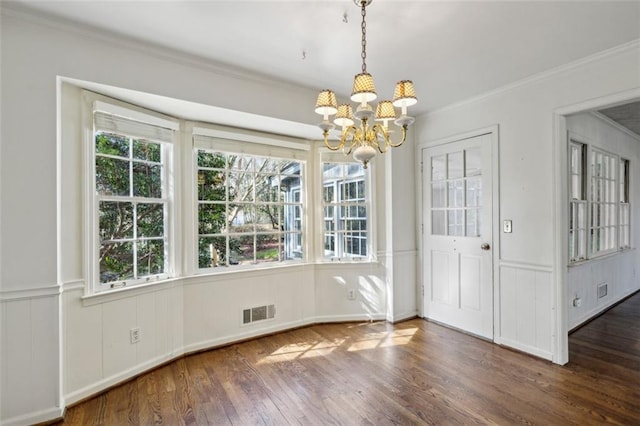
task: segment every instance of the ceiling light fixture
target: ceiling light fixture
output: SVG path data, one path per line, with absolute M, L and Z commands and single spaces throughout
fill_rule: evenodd
M 337 105 L 335 93 L 327 89 L 320 91 L 316 103 L 315 112 L 323 116 L 323 121 L 319 125 L 323 132 L 325 146 L 334 151 L 342 149 L 346 156 L 353 153 L 353 158 L 362 163 L 365 169 L 370 160 L 376 155 L 376 151 L 383 153 L 390 147 L 397 147 L 405 143 L 407 127 L 413 123 L 416 119 L 407 115 L 407 107 L 417 103 L 417 99 L 412 81 L 408 80 L 399 81 L 396 85 L 394 93 L 393 101 L 385 100 L 379 102 L 375 111 L 369 103 L 377 98 L 372 75 L 367 72 L 366 63 L 366 7 L 374 0 L 353 0 L 356 5 L 361 7 L 362 22 L 361 26 L 362 36 L 362 72 L 354 76 L 353 90 L 351 97 L 352 102 L 359 103 L 354 114 L 351 104 Z M 392 119 L 395 124 L 401 127 L 402 133 L 401 141 L 395 143 L 391 141 L 388 123 Z M 336 125 L 342 128 L 340 141 L 337 145 L 329 142 L 329 131 L 334 129 Z M 401 108 L 401 116 L 396 119 L 395 107 Z M 370 125 L 369 121 L 372 117 L 381 123 Z M 354 116 L 361 122 L 357 127 L 354 122 Z M 332 124 L 329 120 L 329 116 L 336 114 Z

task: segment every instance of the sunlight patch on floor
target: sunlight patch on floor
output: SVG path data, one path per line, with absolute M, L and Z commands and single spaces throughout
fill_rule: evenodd
M 347 339 L 336 339 L 332 341 L 324 341 L 309 343 L 300 343 L 283 346 L 262 359 L 257 364 L 266 364 L 270 363 L 291 361 L 297 359 L 309 358 L 328 355 L 343 344 Z
M 347 350 L 351 352 L 363 350 L 367 350 L 384 347 L 389 347 L 408 344 L 413 336 L 417 332 L 418 328 L 409 328 L 398 330 L 381 332 L 369 333 L 362 339 L 352 344 Z

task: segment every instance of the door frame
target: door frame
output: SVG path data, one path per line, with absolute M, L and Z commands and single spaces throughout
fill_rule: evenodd
M 423 176 L 422 151 L 425 149 L 479 136 L 490 134 L 491 147 L 492 189 L 492 248 L 491 252 L 493 304 L 493 342 L 500 343 L 499 337 L 500 313 L 499 305 L 500 285 L 499 275 L 500 241 L 499 181 L 499 124 L 490 126 L 437 139 L 417 143 L 415 148 L 416 168 L 416 203 L 418 247 L 418 280 L 417 297 L 420 301 L 418 308 L 419 315 L 424 318 L 425 311 L 424 300 L 425 285 L 424 278 L 425 267 L 423 246 L 424 242 L 423 232 L 424 228 L 423 219 L 424 211 L 423 188 Z
M 553 232 L 555 237 L 554 242 L 553 271 L 555 271 L 554 283 L 553 306 L 555 306 L 554 328 L 552 361 L 557 364 L 563 365 L 569 362 L 569 348 L 568 335 L 569 331 L 568 318 L 568 249 L 568 187 L 567 183 L 568 169 L 567 137 L 566 116 L 573 114 L 629 102 L 640 99 L 640 89 L 633 89 L 558 108 L 552 112 L 553 134 L 553 147 L 552 151 L 554 204 L 553 209 L 554 213 Z

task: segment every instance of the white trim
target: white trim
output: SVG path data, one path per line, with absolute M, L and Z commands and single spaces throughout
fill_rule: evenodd
M 0 291 L 0 302 L 10 302 L 20 300 L 48 297 L 57 297 L 63 292 L 60 286 L 56 284 L 51 285 L 45 285 L 37 287 L 11 290 L 11 289 Z
M 64 395 L 65 404 L 68 406 L 88 397 L 93 397 L 112 386 L 120 384 L 138 375 L 146 372 L 163 363 L 182 356 L 184 352 L 179 352 L 160 356 L 106 378 L 93 383 L 90 385 L 72 392 L 68 394 Z
M 553 305 L 555 312 L 554 325 L 552 330 L 554 347 L 552 361 L 558 364 L 565 364 L 569 361 L 568 346 L 568 318 L 566 286 L 568 282 L 568 221 L 564 219 L 568 217 L 568 189 L 566 184 L 566 177 L 568 172 L 566 115 L 597 109 L 616 104 L 620 104 L 640 98 L 640 88 L 637 88 L 585 101 L 555 109 L 552 114 L 553 138 L 552 160 L 553 164 L 553 220 L 554 248 L 552 281 L 555 287 Z M 630 49 L 640 46 L 640 39 L 620 47 L 620 51 L 625 46 Z
M 591 111 L 591 115 L 603 121 L 610 126 L 632 138 L 639 142 L 640 142 L 640 135 L 633 132 L 626 127 L 614 121 L 608 117 L 604 115 L 598 111 Z
M 171 120 L 162 118 L 158 116 L 127 108 L 100 100 L 95 100 L 93 104 L 93 112 L 100 112 L 138 122 L 175 131 L 179 130 L 179 122 L 175 119 Z
M 211 124 L 209 127 L 193 127 L 192 132 L 194 136 L 202 136 L 225 139 L 232 141 L 237 141 L 287 148 L 304 151 L 311 151 L 311 145 L 306 142 L 300 142 L 300 140 L 287 136 L 281 135 L 265 136 L 266 132 L 257 132 L 246 129 L 236 129 L 224 126 Z M 195 146 L 199 147 L 197 141 Z
M 76 279 L 78 280 L 73 280 L 62 282 L 61 286 L 62 290 L 63 293 L 68 292 L 80 290 L 84 290 L 86 284 L 85 280 L 81 279 Z
M 170 278 L 159 281 L 153 281 L 148 283 L 133 285 L 129 287 L 123 287 L 95 293 L 87 294 L 81 297 L 83 307 L 91 306 L 136 296 L 161 291 L 170 288 L 176 287 L 181 285 L 182 278 Z
M 477 96 L 455 103 L 451 104 L 424 114 L 425 117 L 482 101 L 488 98 L 537 82 L 562 74 L 591 63 L 600 61 L 608 57 L 613 56 L 629 51 L 640 48 L 640 39 L 636 39 L 631 41 L 577 60 L 533 75 Z
M 499 260 L 499 267 L 507 267 L 528 270 L 537 272 L 541 272 L 552 273 L 553 271 L 553 266 L 551 265 L 537 264 L 525 262 L 504 260 Z
M 555 362 L 552 352 L 541 350 L 535 347 L 523 344 L 519 342 L 504 338 L 500 337 L 499 339 L 496 339 L 496 343 L 500 345 L 507 346 L 539 357 L 547 360 Z
M 36 412 L 23 415 L 4 420 L 3 419 L 2 426 L 21 426 L 26 425 L 48 423 L 53 420 L 62 418 L 64 414 L 64 408 L 58 407 L 53 407 Z

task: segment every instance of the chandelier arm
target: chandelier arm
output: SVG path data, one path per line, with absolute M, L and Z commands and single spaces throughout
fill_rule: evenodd
M 357 128 L 353 125 L 346 128 L 343 132 L 340 145 L 342 148 L 345 155 L 349 155 L 352 153 L 353 149 L 357 142 L 357 138 L 356 136 L 357 132 Z M 351 139 L 350 143 L 348 143 L 349 136 Z
M 324 139 L 324 143 L 327 148 L 333 151 L 336 151 L 340 149 L 344 146 L 344 144 L 342 140 L 335 146 L 331 145 L 328 138 L 329 132 L 328 130 L 324 130 L 323 133 Z
M 393 142 L 390 138 L 387 131 L 384 134 L 385 141 L 388 146 L 393 148 L 401 146 L 405 141 L 406 140 L 407 132 L 407 128 L 408 126 L 406 124 L 401 126 L 402 136 L 400 141 L 398 142 Z

